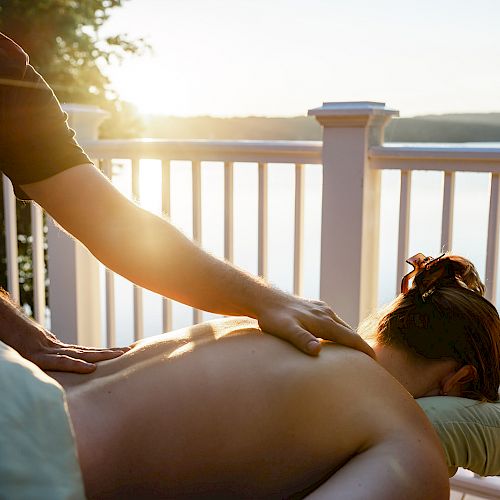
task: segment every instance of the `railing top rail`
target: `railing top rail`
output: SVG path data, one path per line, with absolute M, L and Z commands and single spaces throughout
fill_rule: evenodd
M 243 140 L 176 140 L 154 139 L 127 139 L 125 140 L 101 140 L 85 141 L 82 145 L 92 157 L 105 159 L 116 158 L 170 159 L 175 160 L 234 161 L 251 162 L 304 163 L 317 164 L 322 162 L 322 141 L 265 141 Z
M 369 149 L 370 166 L 374 169 L 398 169 L 417 170 L 464 171 L 500 173 L 500 147 L 483 147 L 464 145 L 457 146 L 445 144 L 441 145 L 396 145 L 386 144 L 382 146 L 374 146 Z

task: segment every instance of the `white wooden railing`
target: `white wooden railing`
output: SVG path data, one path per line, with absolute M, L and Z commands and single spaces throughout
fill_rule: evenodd
M 304 205 L 304 170 L 306 165 L 323 164 L 320 287 L 320 296 L 351 324 L 355 325 L 377 306 L 381 187 L 381 171 L 395 169 L 401 172 L 396 295 L 400 278 L 404 273 L 411 229 L 409 224 L 412 172 L 419 170 L 438 170 L 444 175 L 441 234 L 441 248 L 449 250 L 452 239 L 455 172 L 486 172 L 491 175 L 485 275 L 488 299 L 495 301 L 498 271 L 500 164 L 500 148 L 409 146 L 396 146 L 383 143 L 384 126 L 398 112 L 386 108 L 382 103 L 360 102 L 356 103 L 328 103 L 309 112 L 323 125 L 323 141 L 235 141 L 97 140 L 98 125 L 106 114 L 96 108 L 68 106 L 69 120 L 84 148 L 111 179 L 114 159 L 128 159 L 132 165 L 132 195 L 137 198 L 140 190 L 139 161 L 145 159 L 156 159 L 162 162 L 162 211 L 169 215 L 171 201 L 170 170 L 172 161 L 186 160 L 192 163 L 193 240 L 201 242 L 202 226 L 201 201 L 201 162 L 216 161 L 224 164 L 224 258 L 233 262 L 234 222 L 233 166 L 237 162 L 258 166 L 258 274 L 267 277 L 268 197 L 268 164 L 293 164 L 295 169 L 294 241 L 293 276 L 293 291 L 301 295 L 303 288 Z M 56 228 L 49 219 L 48 226 L 51 329 L 63 339 L 70 342 L 99 345 L 101 337 L 101 307 L 98 263 L 83 247 Z M 19 298 L 15 213 L 15 204 L 10 183 L 4 177 L 4 207 L 8 263 L 8 289 L 15 299 Z M 45 317 L 43 250 L 43 230 L 40 208 L 32 206 L 32 221 L 35 289 L 34 316 L 41 322 Z M 108 345 L 114 345 L 116 336 L 114 274 L 107 269 L 105 281 L 106 337 Z M 134 286 L 134 338 L 143 337 L 143 290 Z M 478 491 L 487 486 L 473 478 L 464 482 L 456 481 L 457 491 Z M 163 299 L 162 326 L 164 330 L 172 329 L 171 301 Z M 201 311 L 193 311 L 193 322 L 201 321 Z
M 436 147 L 428 146 L 398 147 L 387 145 L 369 148 L 370 167 L 376 169 L 396 169 L 401 171 L 401 181 L 398 252 L 398 262 L 397 277 L 403 276 L 404 272 L 405 259 L 408 254 L 409 228 L 409 213 L 411 190 L 411 173 L 416 170 L 439 171 L 444 172 L 444 186 L 442 212 L 441 249 L 451 250 L 453 226 L 453 210 L 456 172 L 487 172 L 491 174 L 485 281 L 486 287 L 486 296 L 489 300 L 494 302 L 496 298 L 498 263 L 498 248 L 500 217 L 499 212 L 500 176 L 500 148 L 454 147 Z
M 330 103 L 309 113 L 317 117 L 324 127 L 324 142 L 274 141 L 227 141 L 97 140 L 97 126 L 106 114 L 94 108 L 81 106 L 68 106 L 70 124 L 77 130 L 79 139 L 89 154 L 99 162 L 107 175 L 111 176 L 113 158 L 126 158 L 132 160 L 132 194 L 137 199 L 139 192 L 139 160 L 144 159 L 162 159 L 162 209 L 167 215 L 170 211 L 170 165 L 172 160 L 189 160 L 192 168 L 193 238 L 201 242 L 201 166 L 204 161 L 218 161 L 224 163 L 224 258 L 233 261 L 233 166 L 235 162 L 258 165 L 258 274 L 267 277 L 268 163 L 295 164 L 294 262 L 292 267 L 294 293 L 302 293 L 304 176 L 304 164 L 323 164 L 323 205 L 321 277 L 320 295 L 351 323 L 355 324 L 376 306 L 377 296 L 380 194 L 381 170 L 401 170 L 396 294 L 400 276 L 404 274 L 404 261 L 408 254 L 410 204 L 412 172 L 418 170 L 443 171 L 444 183 L 442 214 L 441 249 L 449 249 L 452 238 L 455 171 L 491 172 L 490 201 L 485 278 L 488 298 L 495 301 L 498 269 L 500 149 L 465 147 L 399 146 L 383 145 L 383 130 L 386 123 L 395 112 L 378 103 Z M 100 343 L 100 312 L 98 266 L 85 249 L 62 233 L 49 222 L 49 265 L 52 330 L 72 342 Z M 41 212 L 34 204 L 32 211 L 34 270 L 34 316 L 40 321 L 45 317 L 44 275 Z M 15 202 L 7 180 L 4 184 L 4 206 L 7 237 L 8 287 L 15 300 L 19 298 L 15 213 Z M 115 338 L 113 273 L 106 271 L 107 338 L 112 344 Z M 134 288 L 134 329 L 136 338 L 142 337 L 142 290 Z M 171 329 L 171 304 L 165 299 L 163 309 L 163 329 Z M 201 320 L 200 311 L 194 311 L 193 322 Z
M 70 125 L 77 130 L 78 138 L 90 156 L 98 161 L 106 174 L 110 177 L 114 158 L 132 160 L 132 193 L 137 199 L 139 192 L 139 163 L 141 159 L 160 159 L 162 163 L 162 209 L 167 215 L 170 211 L 170 166 L 172 160 L 189 160 L 192 169 L 193 239 L 201 242 L 201 166 L 203 161 L 218 161 L 224 163 L 224 258 L 233 261 L 233 166 L 235 162 L 258 165 L 258 274 L 267 277 L 268 163 L 295 164 L 294 260 L 292 269 L 294 293 L 302 293 L 304 186 L 304 165 L 323 163 L 320 292 L 321 298 L 329 303 L 349 322 L 354 325 L 376 307 L 377 301 L 381 170 L 397 169 L 401 172 L 397 269 L 397 282 L 404 273 L 410 232 L 409 222 L 412 172 L 418 170 L 436 170 L 444 172 L 442 215 L 441 249 L 449 249 L 452 237 L 455 173 L 465 171 L 491 173 L 490 203 L 485 274 L 488 299 L 495 301 L 498 269 L 500 149 L 467 147 L 397 146 L 383 144 L 383 130 L 389 119 L 397 113 L 380 103 L 361 102 L 357 103 L 329 103 L 310 111 L 323 125 L 323 142 L 301 141 L 233 141 L 97 140 L 98 125 L 106 114 L 96 108 L 72 105 L 67 108 Z M 62 233 L 49 220 L 49 298 L 53 330 L 69 342 L 100 343 L 100 308 L 98 266 L 85 249 Z M 8 288 L 15 299 L 19 298 L 18 283 L 15 206 L 11 188 L 7 180 L 4 184 L 4 202 L 8 263 Z M 35 205 L 32 210 L 34 267 L 35 317 L 43 320 L 45 303 L 41 212 Z M 115 337 L 113 274 L 106 272 L 107 339 L 112 343 Z M 134 309 L 135 337 L 142 337 L 142 291 L 137 287 L 134 291 Z M 170 303 L 165 299 L 163 310 L 163 329 L 171 329 Z M 193 322 L 201 320 L 200 311 L 194 311 Z

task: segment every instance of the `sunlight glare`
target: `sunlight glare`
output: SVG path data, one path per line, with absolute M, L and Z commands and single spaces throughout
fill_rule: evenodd
M 138 61 L 128 60 L 127 65 L 110 68 L 108 73 L 113 81 L 113 85 L 121 99 L 134 105 L 140 115 L 156 114 L 180 116 L 187 116 L 200 114 L 200 102 L 196 98 L 196 94 L 191 87 L 187 86 L 176 72 L 178 70 L 171 68 L 164 62 L 152 59 Z
M 162 66 L 150 60 L 143 60 L 139 61 L 129 60 L 127 65 L 114 67 L 109 69 L 109 74 L 113 82 L 113 85 L 121 99 L 134 105 L 139 113 L 143 115 L 148 114 L 163 113 L 170 114 L 169 106 L 172 93 L 169 88 L 169 79 L 166 70 L 162 70 Z

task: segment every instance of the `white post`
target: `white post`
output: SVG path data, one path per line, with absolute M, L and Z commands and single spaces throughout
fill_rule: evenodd
M 380 171 L 369 168 L 368 148 L 383 143 L 383 131 L 386 124 L 397 111 L 386 108 L 384 103 L 368 102 L 347 102 L 343 103 L 324 103 L 322 107 L 310 110 L 309 115 L 315 116 L 323 128 L 323 188 L 320 293 L 321 299 L 328 303 L 337 314 L 354 327 L 377 306 L 379 236 L 380 196 Z
M 65 342 L 86 345 L 98 346 L 101 342 L 100 298 L 99 266 L 97 261 L 85 247 L 57 227 L 49 216 L 47 217 L 48 231 L 48 271 L 50 283 L 49 290 L 49 301 L 51 313 L 51 329 L 56 336 Z M 68 114 L 68 125 L 75 130 L 78 141 L 97 139 L 99 125 L 108 114 L 94 106 L 69 104 L 62 107 Z

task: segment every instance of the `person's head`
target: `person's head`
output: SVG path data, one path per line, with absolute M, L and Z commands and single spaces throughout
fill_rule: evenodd
M 465 258 L 447 253 L 437 259 L 424 258 L 420 253 L 412 262 L 416 269 L 403 279 L 402 292 L 394 301 L 360 325 L 359 332 L 370 336 L 376 340 L 375 348 L 381 364 L 391 372 L 416 397 L 441 394 L 455 395 L 485 401 L 497 401 L 500 380 L 500 320 L 496 308 L 483 297 L 484 287 L 473 264 Z M 408 280 L 414 275 L 413 285 L 408 290 Z

